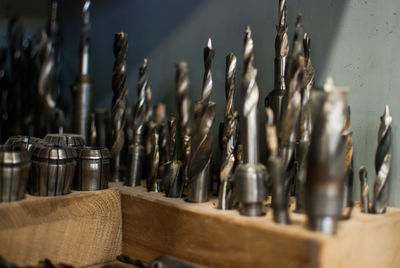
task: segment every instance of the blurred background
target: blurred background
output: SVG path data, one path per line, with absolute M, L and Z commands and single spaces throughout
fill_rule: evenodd
M 115 32 L 125 31 L 128 35 L 129 47 L 127 60 L 129 100 L 133 104 L 136 100 L 136 88 L 139 68 L 144 58 L 148 59 L 153 95 L 153 104 L 165 102 L 169 114 L 176 113 L 174 76 L 176 63 L 182 59 L 189 63 L 192 103 L 200 98 L 204 67 L 203 62 L 203 48 L 210 36 L 216 53 L 212 68 L 214 83 L 212 98 L 217 104 L 217 115 L 212 132 L 217 135 L 218 124 L 222 121 L 225 104 L 224 82 L 225 68 L 225 56 L 232 51 L 238 58 L 238 69 L 240 73 L 245 26 L 250 25 L 253 32 L 255 51 L 255 65 L 258 70 L 257 80 L 260 90 L 260 126 L 264 126 L 264 99 L 273 87 L 273 69 L 275 29 L 277 18 L 278 1 L 248 0 L 223 0 L 219 1 L 203 0 L 172 0 L 122 1 L 91 0 L 91 44 L 90 73 L 95 84 L 94 107 L 111 109 L 112 96 L 111 77 L 114 60 L 112 49 Z M 393 153 L 390 205 L 400 207 L 400 184 L 397 167 L 399 146 L 397 139 L 400 135 L 397 128 L 400 117 L 400 106 L 396 104 L 400 98 L 399 86 L 400 54 L 397 50 L 400 44 L 400 2 L 396 0 L 379 1 L 341 0 L 322 1 L 318 0 L 290 0 L 288 4 L 288 33 L 291 41 L 297 13 L 302 13 L 304 30 L 311 36 L 311 59 L 316 72 L 316 85 L 322 86 L 327 76 L 332 76 L 336 84 L 350 88 L 349 101 L 351 108 L 351 128 L 353 132 L 355 145 L 354 166 L 354 198 L 359 199 L 358 169 L 362 164 L 368 168 L 370 190 L 375 179 L 374 161 L 379 123 L 386 104 L 390 106 L 393 117 Z M 70 87 L 79 71 L 79 38 L 83 0 L 60 0 L 58 12 L 60 65 L 59 70 L 59 102 L 69 121 L 72 108 Z M 9 20 L 16 15 L 22 19 L 26 41 L 48 25 L 52 3 L 47 0 L 0 0 L 0 45 L 7 45 L 7 29 Z M 235 100 L 236 108 L 240 108 L 240 76 L 238 72 Z M 260 144 L 261 160 L 265 160 L 265 142 L 262 137 Z M 214 164 L 219 164 L 219 152 L 215 142 Z M 265 127 L 260 127 L 261 133 Z

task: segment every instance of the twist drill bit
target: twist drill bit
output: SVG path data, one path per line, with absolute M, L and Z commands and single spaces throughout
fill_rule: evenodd
M 187 167 L 190 156 L 191 150 L 191 128 L 189 119 L 191 102 L 189 94 L 189 90 L 190 84 L 188 72 L 187 62 L 181 61 L 176 66 L 175 83 L 176 81 L 176 99 L 177 107 L 179 115 L 179 136 L 178 149 L 179 159 L 181 160 L 184 174 L 183 174 L 185 182 L 187 183 Z
M 82 20 L 80 46 L 80 72 L 76 79 L 74 84 L 71 88 L 72 92 L 74 109 L 72 127 L 74 133 L 79 133 L 87 139 L 89 138 L 89 133 L 90 113 L 92 109 L 93 87 L 91 76 L 89 74 L 89 66 L 90 26 L 90 14 L 89 9 L 91 1 L 87 0 L 84 4 L 82 12 Z
M 153 120 L 153 110 L 151 98 L 152 98 L 151 83 L 149 80 L 145 89 L 145 115 L 143 131 L 142 138 L 143 136 L 144 154 L 144 161 L 142 175 L 143 178 L 148 178 L 151 167 L 151 163 L 152 155 L 151 156 L 152 148 L 152 132 L 154 127 L 157 127 L 157 124 Z M 156 116 L 157 118 L 157 111 Z
M 171 116 L 168 121 L 169 141 L 169 147 L 170 161 L 165 164 L 164 174 L 163 179 L 163 187 L 167 197 L 182 197 L 183 185 L 184 187 L 183 176 L 182 163 L 177 159 L 176 136 L 176 119 Z
M 375 163 L 376 179 L 374 185 L 373 191 L 372 208 L 372 213 L 376 213 L 381 214 L 386 212 L 386 208 L 388 203 L 389 191 L 389 178 L 391 165 L 392 153 L 392 117 L 389 110 L 389 106 L 386 105 L 384 113 L 381 117 L 381 121 L 378 133 L 378 144 L 375 156 Z
M 286 62 L 289 52 L 289 42 L 287 33 L 286 16 L 287 11 L 286 8 L 286 0 L 280 0 L 279 3 L 278 15 L 279 17 L 279 23 L 276 27 L 277 33 L 275 40 L 275 48 L 274 71 L 274 88 L 265 99 L 265 106 L 272 108 L 275 115 L 275 124 L 279 127 L 280 123 L 280 119 L 282 112 L 282 101 L 285 94 L 286 87 L 285 82 L 285 78 Z
M 360 196 L 361 208 L 361 212 L 366 213 L 370 212 L 369 211 L 369 190 L 367 174 L 366 168 L 363 166 L 362 166 L 359 171 L 360 187 Z
M 155 122 L 158 134 L 159 134 L 159 150 L 160 158 L 159 171 L 159 175 L 164 174 L 164 165 L 168 162 L 170 161 L 170 155 L 168 143 L 168 123 L 166 117 L 166 105 L 162 103 L 160 103 L 156 106 L 155 115 Z
M 279 147 L 276 127 L 274 123 L 274 116 L 273 111 L 270 107 L 266 107 L 266 124 L 265 128 L 266 134 L 266 141 L 268 153 L 267 164 L 267 168 L 269 172 L 272 183 L 272 198 L 273 218 L 276 223 L 285 224 L 290 224 L 289 212 L 288 211 L 289 207 L 288 188 L 289 187 L 285 187 L 285 182 L 283 179 L 282 166 L 281 168 L 282 163 L 279 154 Z
M 344 185 L 343 206 L 346 207 L 352 207 L 353 203 L 352 193 L 353 191 L 353 159 L 354 145 L 353 141 L 352 132 L 349 130 L 350 126 L 350 106 L 348 106 L 347 111 L 346 119 L 343 132 L 342 134 L 344 139 L 345 139 L 346 145 L 346 158 L 345 175 L 346 177 Z
M 296 212 L 300 213 L 304 213 L 304 200 L 306 175 L 307 169 L 307 160 L 310 143 L 312 128 L 311 103 L 311 90 L 314 86 L 315 74 L 314 70 L 311 64 L 310 55 L 310 39 L 306 33 L 303 38 L 304 56 L 304 73 L 303 86 L 301 90 L 301 107 L 299 119 L 299 126 L 298 141 L 296 145 L 295 159 L 297 164 L 296 177 Z
M 112 84 L 114 95 L 112 102 L 112 133 L 113 141 L 111 149 L 112 161 L 112 168 L 111 177 L 113 181 L 121 181 L 123 177 L 121 172 L 122 156 L 122 151 L 125 141 L 124 126 L 125 128 L 125 113 L 127 102 L 127 97 L 128 93 L 126 83 L 127 72 L 126 67 L 126 59 L 128 47 L 127 34 L 121 32 L 116 34 L 115 35 L 114 44 L 113 48 L 115 59 L 112 76 Z
M 159 159 L 159 136 L 156 128 L 152 128 L 152 136 L 151 134 L 152 140 L 151 158 L 150 165 L 150 170 L 149 175 L 146 182 L 148 192 L 149 191 L 155 191 L 159 192 L 160 190 L 160 183 L 158 180 Z
M 313 129 L 308 160 L 308 165 L 306 185 L 305 210 L 307 215 L 307 225 L 312 230 L 327 233 L 335 233 L 337 228 L 337 223 L 341 216 L 343 197 L 343 187 L 345 176 L 344 172 L 345 168 L 345 141 L 342 136 L 343 128 L 343 124 L 338 124 L 338 122 L 344 122 L 346 117 L 347 101 L 347 89 L 334 87 L 332 80 L 329 77 L 324 87 L 325 91 L 318 92 L 324 96 L 324 97 L 316 111 L 316 116 Z
M 224 121 L 221 125 L 220 130 L 222 142 L 222 158 L 220 170 L 220 186 L 219 193 L 218 208 L 226 210 L 232 208 L 232 177 L 235 165 L 235 153 L 238 137 L 238 128 L 239 124 L 238 119 L 238 113 L 234 111 L 233 102 L 233 98 L 235 85 L 236 67 L 236 57 L 231 52 L 226 58 L 226 80 L 225 85 L 226 105 L 224 117 Z
M 242 112 L 244 123 L 243 147 L 244 155 L 244 163 L 239 165 L 235 170 L 234 179 L 237 200 L 239 203 L 239 210 L 242 215 L 253 216 L 258 216 L 262 215 L 262 203 L 265 197 L 265 191 L 264 184 L 266 180 L 266 170 L 264 166 L 259 163 L 258 140 L 257 106 L 259 99 L 259 90 L 256 82 L 257 70 L 253 65 L 254 56 L 253 53 L 253 40 L 251 36 L 251 30 L 249 26 L 246 29 L 244 44 L 244 69 L 242 75 L 243 108 Z

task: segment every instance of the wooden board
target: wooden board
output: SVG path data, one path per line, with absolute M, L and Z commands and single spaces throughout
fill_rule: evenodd
M 112 261 L 121 253 L 122 227 L 120 195 L 117 189 L 89 192 L 76 192 L 65 196 L 53 197 L 34 197 L 28 196 L 26 200 L 10 203 L 0 203 L 0 255 L 4 256 L 8 261 L 21 265 L 34 265 L 44 258 L 48 258 L 54 263 L 64 263 L 76 266 L 85 266 Z
M 340 222 L 338 233 L 333 236 L 309 231 L 304 228 L 305 216 L 291 213 L 293 225 L 283 226 L 271 222 L 272 212 L 268 211 L 267 215 L 262 217 L 241 217 L 237 211 L 223 211 L 215 209 L 215 201 L 199 204 L 186 203 L 181 199 L 173 199 L 164 197 L 162 193 L 149 193 L 142 187 L 135 188 L 119 186 L 121 193 L 123 220 L 123 253 L 131 257 L 148 261 L 162 254 L 167 254 L 198 263 L 215 267 L 378 267 L 400 267 L 400 209 L 388 208 L 388 212 L 383 215 L 373 215 L 361 214 L 358 207 L 354 209 L 351 220 Z

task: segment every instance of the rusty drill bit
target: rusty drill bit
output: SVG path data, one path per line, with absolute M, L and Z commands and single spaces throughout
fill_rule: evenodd
M 212 47 L 211 40 L 209 38 L 207 45 L 204 49 L 204 61 L 205 71 L 203 79 L 202 93 L 201 98 L 194 106 L 194 113 L 197 129 L 192 142 L 192 149 L 187 173 L 188 177 L 187 196 L 187 201 L 192 202 L 204 202 L 208 201 L 208 195 L 210 179 L 210 165 L 212 153 L 212 148 L 213 138 L 210 132 L 212 126 L 215 118 L 216 110 L 215 103 L 210 101 L 213 84 L 211 70 L 211 66 L 215 51 Z
M 243 139 L 244 163 L 239 165 L 236 169 L 234 176 L 235 190 L 235 195 L 239 204 L 239 210 L 242 215 L 251 216 L 260 216 L 263 214 L 262 207 L 262 203 L 265 197 L 266 168 L 259 162 L 257 107 L 259 99 L 259 90 L 256 82 L 257 70 L 253 65 L 254 58 L 253 49 L 253 40 L 251 36 L 251 29 L 247 25 L 244 41 L 244 53 L 243 57 L 244 63 L 244 69 L 242 75 L 242 87 L 243 103 L 242 118 L 244 121 L 244 132 Z
M 272 108 L 275 115 L 274 120 L 276 121 L 274 122 L 278 127 L 280 124 L 280 120 L 282 112 L 282 101 L 285 94 L 286 87 L 285 82 L 285 78 L 286 62 L 289 52 L 289 42 L 287 33 L 286 16 L 287 11 L 286 8 L 286 0 L 280 0 L 278 9 L 279 23 L 276 27 L 277 33 L 275 40 L 275 48 L 274 71 L 274 88 L 265 99 L 265 106 Z
M 112 84 L 114 95 L 112 102 L 112 133 L 113 141 L 111 149 L 112 161 L 112 171 L 111 179 L 114 181 L 121 181 L 123 177 L 121 170 L 122 158 L 122 151 L 125 141 L 124 126 L 125 128 L 125 115 L 127 103 L 127 97 L 128 93 L 126 83 L 127 72 L 126 65 L 126 59 L 128 47 L 127 34 L 122 32 L 115 34 L 114 44 L 113 48 L 115 59 L 112 76 Z
M 223 124 L 221 122 L 222 128 L 221 134 L 222 140 L 222 157 L 220 171 L 220 186 L 219 193 L 218 208 L 225 210 L 232 208 L 232 177 L 234 170 L 236 160 L 235 157 L 235 152 L 237 144 L 239 127 L 238 114 L 234 109 L 233 104 L 233 98 L 235 85 L 236 67 L 236 57 L 231 52 L 226 58 L 226 68 L 225 85 L 226 105 Z
M 369 190 L 367 174 L 366 168 L 363 166 L 362 166 L 359 171 L 360 187 L 360 196 L 361 208 L 361 212 L 365 213 L 369 213 Z
M 160 156 L 159 155 L 159 136 L 156 128 L 153 128 L 151 138 L 152 136 L 152 146 L 151 155 L 150 170 L 149 175 L 146 182 L 148 191 L 155 191 L 159 192 L 160 190 L 160 186 L 158 174 Z
M 329 77 L 324 87 L 325 91 L 318 92 L 324 97 L 316 111 L 315 123 L 312 135 L 308 160 L 308 164 L 306 186 L 305 209 L 307 216 L 307 225 L 312 230 L 327 233 L 335 233 L 337 229 L 337 224 L 341 216 L 343 199 L 343 186 L 345 178 L 345 141 L 342 136 L 343 130 L 343 125 L 337 122 L 344 122 L 346 117 L 347 103 L 347 96 L 348 90 L 344 88 L 336 88 Z
M 378 144 L 375 156 L 375 163 L 376 179 L 374 185 L 373 191 L 372 206 L 372 213 L 376 213 L 381 214 L 386 212 L 386 208 L 388 203 L 389 191 L 389 178 L 391 165 L 392 155 L 392 117 L 389 110 L 389 106 L 386 105 L 384 113 L 381 117 L 381 121 L 378 133 Z
M 344 185 L 343 206 L 346 207 L 351 207 L 353 204 L 352 191 L 353 193 L 353 161 L 354 145 L 353 140 L 352 133 L 350 130 L 350 106 L 348 106 L 347 112 L 346 119 L 343 132 L 342 134 L 344 139 L 345 139 L 346 145 L 346 162 L 345 171 L 346 177 Z

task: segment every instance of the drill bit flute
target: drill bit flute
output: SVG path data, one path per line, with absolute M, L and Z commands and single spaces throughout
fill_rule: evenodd
M 112 102 L 112 133 L 113 141 L 111 149 L 112 161 L 112 170 L 111 177 L 113 181 L 121 181 L 123 177 L 121 171 L 122 155 L 122 151 L 125 141 L 124 126 L 125 128 L 125 112 L 127 104 L 127 97 L 128 93 L 126 85 L 126 78 L 127 74 L 126 65 L 126 59 L 128 46 L 127 39 L 127 34 L 122 32 L 115 34 L 114 46 L 113 48 L 115 57 L 115 61 L 112 76 L 112 84 L 114 95 Z
M 226 81 L 225 86 L 226 100 L 227 100 L 224 117 L 224 121 L 222 124 L 222 161 L 220 171 L 220 183 L 221 181 L 219 192 L 218 208 L 223 209 L 230 209 L 232 205 L 232 176 L 234 171 L 235 161 L 235 151 L 237 143 L 239 122 L 238 121 L 238 114 L 233 107 L 233 98 L 235 85 L 236 67 L 237 58 L 231 52 L 226 58 Z
M 280 119 L 282 112 L 282 103 L 283 97 L 285 93 L 286 88 L 285 83 L 285 76 L 286 60 L 288 56 L 289 50 L 289 42 L 287 34 L 286 15 L 287 12 L 286 7 L 286 0 L 280 0 L 278 13 L 279 19 L 279 23 L 276 27 L 277 33 L 275 40 L 275 48 L 274 71 L 274 88 L 266 98 L 265 101 L 265 107 L 271 107 L 275 115 L 274 119 L 274 123 L 279 127 L 280 123 Z
M 243 136 L 244 163 L 239 165 L 235 171 L 234 179 L 236 195 L 239 206 L 240 214 L 248 216 L 259 216 L 263 214 L 262 209 L 262 203 L 265 197 L 265 190 L 264 186 L 266 179 L 266 170 L 264 166 L 259 163 L 258 138 L 257 106 L 259 99 L 259 90 L 256 82 L 257 70 L 253 65 L 254 58 L 253 51 L 253 40 L 251 36 L 251 30 L 249 26 L 246 29 L 244 44 L 244 62 L 242 78 L 243 98 L 244 100 L 242 114 L 244 135 Z
M 361 208 L 361 212 L 365 213 L 369 213 L 369 190 L 367 174 L 366 168 L 363 166 L 362 166 L 359 171 L 360 187 L 360 196 Z
M 71 89 L 72 91 L 74 108 L 72 128 L 74 132 L 83 135 L 87 140 L 89 137 L 89 128 L 90 114 L 92 107 L 92 102 L 93 86 L 91 78 L 89 74 L 89 48 L 90 38 L 89 34 L 90 30 L 90 12 L 89 14 L 90 1 L 86 0 L 82 10 L 83 18 L 81 29 L 80 52 L 80 72 L 74 84 Z
M 188 176 L 187 201 L 192 202 L 204 202 L 208 201 L 208 195 L 210 179 L 210 165 L 212 153 L 213 136 L 209 134 L 214 121 L 216 112 L 215 103 L 210 101 L 213 84 L 211 70 L 211 66 L 215 51 L 212 47 L 211 40 L 210 38 L 207 45 L 204 49 L 204 59 L 205 71 L 203 79 L 202 95 L 200 101 L 196 102 L 194 108 L 194 115 L 197 127 L 197 131 L 193 138 L 191 155 L 188 167 Z
M 372 213 L 382 214 L 386 212 L 386 208 L 388 203 L 389 191 L 389 175 L 391 166 L 392 154 L 392 117 L 389 110 L 389 106 L 386 105 L 384 113 L 381 117 L 381 121 L 378 133 L 378 144 L 375 156 L 375 164 L 376 178 L 373 189 L 372 208 L 371 206 Z
M 351 207 L 353 204 L 352 191 L 353 193 L 353 157 L 354 147 L 352 133 L 349 129 L 350 125 L 350 105 L 347 110 L 347 113 L 346 120 L 343 132 L 343 138 L 345 139 L 346 145 L 346 159 L 345 174 L 346 178 L 344 184 L 343 207 Z

